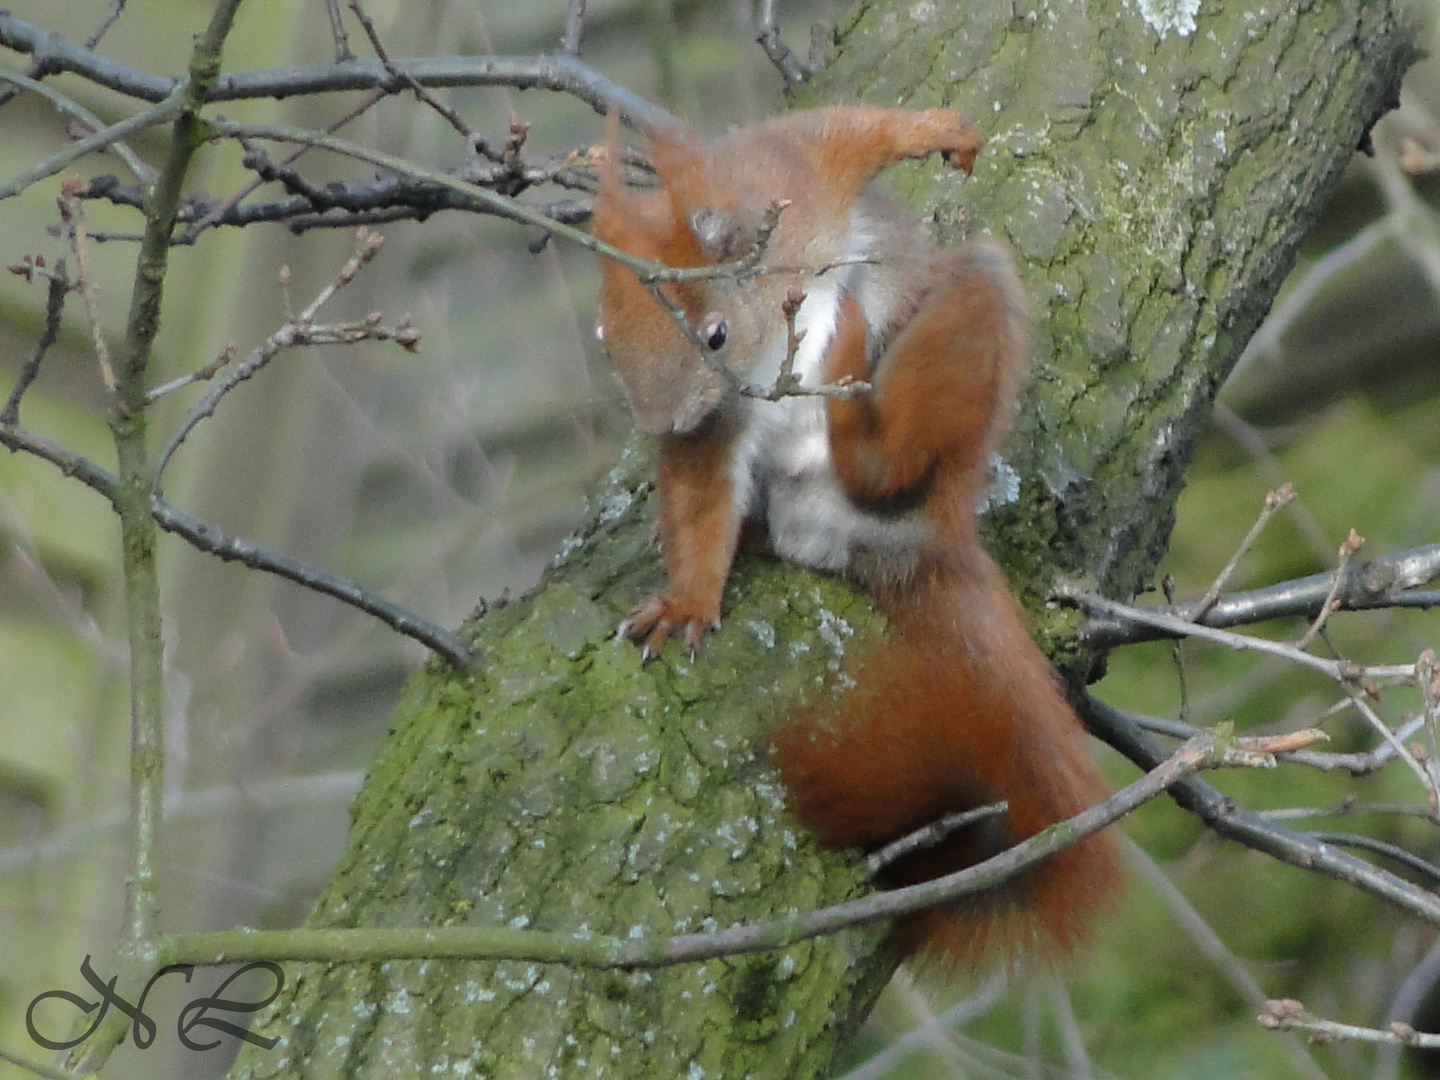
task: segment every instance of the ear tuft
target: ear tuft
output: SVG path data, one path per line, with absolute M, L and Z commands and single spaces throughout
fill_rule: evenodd
M 689 223 L 691 230 L 707 260 L 713 262 L 727 262 L 738 258 L 748 250 L 747 231 L 737 215 L 712 207 L 703 207 L 691 214 Z

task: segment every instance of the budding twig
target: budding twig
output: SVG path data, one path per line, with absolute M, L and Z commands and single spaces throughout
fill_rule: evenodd
M 247 354 L 243 360 L 230 366 L 224 378 L 189 411 L 177 427 L 159 456 L 154 473 L 154 492 L 159 495 L 164 470 L 181 444 L 201 421 L 213 415 L 223 397 L 240 384 L 253 376 L 284 350 L 298 346 L 354 343 L 364 340 L 391 340 L 412 352 L 417 351 L 420 335 L 406 318 L 393 328 L 383 326 L 378 313 L 356 321 L 331 325 L 316 324 L 314 320 L 320 308 L 354 279 L 362 267 L 374 259 L 383 243 L 383 236 L 368 229 L 357 230 L 355 249 L 334 280 L 325 286 L 303 310 L 288 317 L 283 325 Z M 204 369 L 198 375 L 185 377 L 187 384 L 203 376 Z M 168 384 L 155 394 L 177 388 Z M 209 366 L 218 368 L 218 361 Z

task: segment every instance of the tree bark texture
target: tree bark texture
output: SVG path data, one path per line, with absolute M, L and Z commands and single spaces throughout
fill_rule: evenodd
M 910 205 L 928 208 L 941 241 L 980 229 L 1006 238 L 1019 253 L 1035 309 L 1032 375 L 988 519 L 991 545 L 1033 611 L 1045 645 L 1075 668 L 1089 661 L 1067 650 L 1067 618 L 1037 604 L 1057 575 L 1088 577 L 1110 595 L 1128 596 L 1146 584 L 1166 543 L 1185 467 L 1217 388 L 1270 302 L 1310 224 L 1369 127 L 1391 102 L 1415 47 L 1398 3 L 1370 0 L 1224 5 L 1173 0 L 1110 0 L 1037 6 L 908 0 L 856 4 L 838 30 L 829 66 L 802 90 L 802 101 L 960 107 L 991 139 L 972 180 L 960 182 L 938 163 L 902 170 L 894 186 Z M 531 595 L 476 621 L 484 670 L 463 676 L 433 662 L 413 678 L 388 745 L 356 803 L 347 852 L 309 924 L 330 927 L 476 924 L 636 936 L 698 931 L 824 905 L 867 890 L 858 859 L 817 852 L 784 812 L 783 793 L 765 759 L 765 732 L 787 699 L 824 690 L 854 638 L 876 628 L 866 603 L 840 583 L 743 556 L 725 596 L 725 625 L 692 663 L 673 651 L 649 667 L 612 631 L 629 606 L 660 583 L 651 529 L 655 502 L 644 452 L 631 451 L 598 501 L 591 525 Z M 625 974 L 530 963 L 412 960 L 375 965 L 289 964 L 290 984 L 257 1033 L 284 1039 L 274 1050 L 245 1049 L 236 1077 L 823 1077 L 897 962 L 880 928 L 854 931 L 780 951 Z

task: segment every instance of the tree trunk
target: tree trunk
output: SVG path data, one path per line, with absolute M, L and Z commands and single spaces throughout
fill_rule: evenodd
M 1088 577 L 1109 595 L 1129 596 L 1146 584 L 1167 540 L 1185 467 L 1216 390 L 1270 302 L 1307 229 L 1371 124 L 1391 102 L 1415 47 L 1395 1 L 1341 0 L 1261 9 L 1140 0 L 1024 6 L 905 0 L 857 4 L 838 31 L 830 65 L 802 90 L 801 101 L 958 106 L 991 137 L 972 181 L 958 183 L 936 163 L 903 171 L 896 188 L 914 207 L 929 206 L 941 240 L 981 228 L 1008 239 L 1019 254 L 1034 303 L 1034 363 L 1022 415 L 1004 456 L 1019 486 L 988 518 L 991 545 L 1034 612 L 1046 646 L 1074 673 L 1092 661 L 1074 652 L 1071 617 L 1039 605 L 1056 576 Z M 742 558 L 725 596 L 725 625 L 692 663 L 673 652 L 648 668 L 612 631 L 630 604 L 659 584 L 648 462 L 632 451 L 601 498 L 587 535 L 529 597 L 477 620 L 484 671 L 462 676 L 433 663 L 413 678 L 386 750 L 357 801 L 346 855 L 309 921 L 313 927 L 492 925 L 631 936 L 697 931 L 826 905 L 868 889 L 857 859 L 817 852 L 784 813 L 782 792 L 765 760 L 765 731 L 787 698 L 817 690 L 856 636 L 875 628 L 866 603 L 841 584 L 757 558 Z M 285 1039 L 275 1050 L 247 1049 L 234 1076 L 822 1077 L 897 962 L 880 929 L 854 931 L 774 952 L 626 974 L 523 962 L 398 961 L 380 965 L 288 965 L 290 984 L 257 1033 Z

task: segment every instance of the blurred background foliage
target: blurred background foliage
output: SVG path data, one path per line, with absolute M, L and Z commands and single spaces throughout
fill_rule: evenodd
M 348 574 L 444 625 L 455 626 L 478 602 L 526 590 L 572 530 L 628 431 L 622 400 L 592 341 L 593 267 L 585 254 L 506 223 L 453 213 L 384 227 L 385 249 L 323 317 L 410 316 L 424 336 L 419 356 L 378 344 L 284 354 L 190 438 L 167 473 L 167 496 L 231 532 Z M 1157 802 L 1130 820 L 1136 871 L 1125 909 L 1063 992 L 1042 978 L 1012 989 L 927 987 L 901 975 L 853 1051 L 857 1077 L 1127 1076 L 1171 1078 L 1440 1075 L 1425 1062 L 1343 1044 L 1310 1051 L 1255 1024 L 1254 987 L 1358 1024 L 1383 1023 L 1398 1000 L 1417 1004 L 1416 1025 L 1440 1031 L 1440 996 L 1428 991 L 1436 935 L 1362 894 L 1214 839 L 1174 806 Z M 1358 160 L 1306 251 L 1287 295 L 1229 387 L 1192 471 L 1165 571 L 1181 598 L 1203 592 L 1275 486 L 1290 480 L 1300 494 L 1243 561 L 1231 586 L 1260 585 L 1326 569 L 1351 526 L 1369 539 L 1361 558 L 1440 541 L 1440 179 L 1400 171 L 1440 148 L 1440 86 L 1431 60 L 1411 74 L 1404 108 L 1377 132 L 1378 157 Z M 341 848 L 347 809 L 419 649 L 355 612 L 267 576 L 215 561 L 167 537 L 161 559 L 167 623 L 171 821 L 162 858 L 167 929 L 297 923 Z M 128 713 L 114 518 L 100 499 L 39 461 L 0 457 L 0 1045 L 34 1053 L 22 1023 L 28 1001 L 48 988 L 80 989 L 79 959 L 109 954 L 121 905 Z M 782 83 L 755 44 L 752 0 L 591 0 L 584 56 L 609 77 L 714 131 L 779 109 Z M 156 376 L 170 379 L 202 367 L 230 342 L 247 351 L 299 307 L 338 271 L 351 237 L 260 226 L 211 232 L 174 254 Z M 1305 672 L 1191 643 L 1120 649 L 1096 693 L 1122 708 L 1265 733 L 1316 723 L 1335 702 L 1333 689 Z M 562 0 L 375 0 L 367 5 L 393 55 L 532 54 L 554 47 L 566 16 Z M 109 466 L 101 381 L 77 305 L 22 412 L 28 426 Z M 492 90 L 448 95 L 474 129 L 500 144 L 512 111 L 531 126 L 528 153 L 582 148 L 600 138 L 601 122 L 583 105 L 558 95 Z M 244 7 L 225 59 L 230 70 L 324 61 L 333 50 L 320 0 L 270 0 Z M 1398 769 L 1362 781 L 1290 767 L 1214 781 L 1253 808 L 1417 802 L 1418 785 Z M 177 72 L 210 8 L 196 0 L 154 0 L 124 13 L 99 51 L 151 73 Z M 356 140 L 439 168 L 459 163 L 459 141 L 440 117 L 396 96 L 346 129 Z M 1384 612 L 1336 617 L 1334 643 L 1357 660 L 1404 663 L 1440 641 L 1440 614 Z M 0 205 L 0 259 L 61 258 L 52 180 Z M 0 175 L 14 176 L 64 144 L 64 121 L 29 94 L 0 109 Z M 6 274 L 0 277 L 0 387 L 7 391 L 39 333 L 45 289 Z M 226 1062 L 181 1049 L 163 1034 L 149 1051 L 121 1048 L 106 1076 L 216 1076 Z M 134 244 L 114 238 L 91 248 L 105 326 L 118 333 L 128 298 Z M 16 15 L 82 42 L 106 16 L 107 0 L 11 0 Z M 354 103 L 341 97 L 227 105 L 234 118 L 324 126 Z M 1337 826 L 1402 843 L 1430 860 L 1440 852 L 1435 828 L 1413 817 L 1356 814 Z M 236 151 L 203 152 L 191 188 L 222 196 L 247 180 Z M 782 4 L 786 38 L 803 53 L 812 21 L 836 19 L 843 3 Z M 125 114 L 130 103 L 73 78 L 55 82 L 107 121 Z M 91 233 L 132 234 L 138 215 L 90 202 Z M 1339 750 L 1370 747 L 1358 722 L 1343 714 L 1325 721 Z M 355 164 L 314 153 L 306 162 L 312 179 L 363 177 Z M 151 1003 L 164 1018 L 192 995 L 161 985 Z M 164 432 L 193 400 L 193 392 L 162 404 L 155 429 Z M 80 161 L 82 176 L 123 170 L 110 158 Z M 1133 771 L 1110 755 L 1117 783 Z M 1395 696 L 1388 718 L 1415 706 Z

